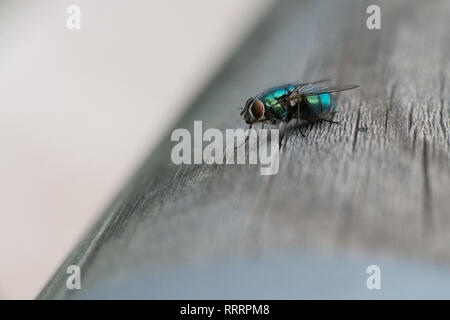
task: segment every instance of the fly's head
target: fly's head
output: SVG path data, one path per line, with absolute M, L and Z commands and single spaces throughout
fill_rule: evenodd
M 253 97 L 248 99 L 243 109 L 240 114 L 244 119 L 247 124 L 252 124 L 259 121 L 263 121 L 264 119 L 264 105 L 261 100 Z

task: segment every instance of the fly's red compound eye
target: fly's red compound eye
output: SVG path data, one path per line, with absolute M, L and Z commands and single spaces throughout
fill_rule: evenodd
M 255 100 L 250 109 L 251 112 L 254 118 L 259 119 L 263 116 L 264 112 L 264 107 L 263 103 L 259 100 Z

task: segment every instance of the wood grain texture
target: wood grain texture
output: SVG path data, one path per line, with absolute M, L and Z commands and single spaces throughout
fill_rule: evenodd
M 145 270 L 153 274 L 176 267 L 201 266 L 249 257 L 263 257 L 299 249 L 318 250 L 326 252 L 375 253 L 395 257 L 412 257 L 429 261 L 450 261 L 449 242 L 450 238 L 449 89 L 448 79 L 450 48 L 449 1 L 379 1 L 382 11 L 382 30 L 366 29 L 366 7 L 375 1 L 325 1 L 283 1 L 272 11 L 193 104 L 175 127 L 193 129 L 193 120 L 203 120 L 203 128 L 245 128 L 236 106 L 241 106 L 247 98 L 268 87 L 288 81 L 331 78 L 338 83 L 360 85 L 361 89 L 339 94 L 337 98 L 339 125 L 325 123 L 303 127 L 307 137 L 303 138 L 296 126 L 289 127 L 280 153 L 280 172 L 273 176 L 259 176 L 258 166 L 226 165 L 172 165 L 170 158 L 171 147 L 170 134 L 142 166 L 99 221 L 63 264 L 42 292 L 39 298 L 69 298 L 75 295 L 65 289 L 65 267 L 70 264 L 81 264 L 85 283 L 92 288 L 98 283 L 125 277 L 136 270 Z

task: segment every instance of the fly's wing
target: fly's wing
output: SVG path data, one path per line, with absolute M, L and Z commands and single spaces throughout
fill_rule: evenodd
M 303 86 L 312 85 L 320 85 L 318 84 L 325 85 L 327 83 L 328 83 L 332 80 L 330 79 L 324 79 L 315 81 L 311 82 L 299 83 L 295 83 L 292 85 L 296 87 L 296 89 Z
M 352 89 L 359 87 L 358 85 L 332 85 L 328 83 L 322 81 L 318 83 L 312 83 L 302 84 L 298 85 L 288 98 L 290 100 L 296 99 L 305 96 L 312 95 L 316 95 L 326 93 L 330 93 L 344 91 Z
M 317 85 L 317 87 L 318 87 L 322 86 L 331 81 L 330 79 L 321 79 L 323 80 L 319 80 L 311 82 L 299 83 L 293 82 L 281 83 L 280 85 L 273 87 L 270 88 L 266 90 L 261 94 L 263 94 L 277 88 L 282 88 L 290 86 L 292 86 L 295 88 L 293 92 L 291 94 L 295 92 L 298 88 L 305 87 L 311 85 Z

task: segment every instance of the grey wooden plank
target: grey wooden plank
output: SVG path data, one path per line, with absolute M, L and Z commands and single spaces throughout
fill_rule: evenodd
M 382 9 L 382 30 L 367 30 L 365 10 L 370 1 L 280 1 L 175 126 L 192 129 L 194 120 L 202 120 L 204 128 L 245 128 L 236 107 L 242 105 L 246 98 L 266 88 L 285 81 L 331 78 L 340 83 L 357 83 L 361 90 L 338 95 L 340 125 L 326 123 L 304 127 L 308 137 L 302 138 L 297 127 L 289 127 L 280 156 L 280 172 L 273 176 L 260 176 L 256 166 L 208 165 L 175 166 L 170 159 L 170 134 L 142 166 L 96 225 L 62 265 L 41 293 L 40 298 L 72 298 L 78 294 L 65 289 L 65 267 L 70 264 L 79 264 L 83 272 L 84 293 L 92 291 L 102 283 L 113 283 L 136 272 L 153 276 L 177 268 L 206 266 L 253 257 L 261 258 L 301 249 L 332 253 L 341 252 L 353 254 L 369 253 L 395 257 L 409 257 L 432 261 L 449 261 L 448 241 L 450 236 L 449 198 L 450 176 L 449 153 L 448 67 L 450 26 L 447 22 L 448 1 L 378 1 Z

